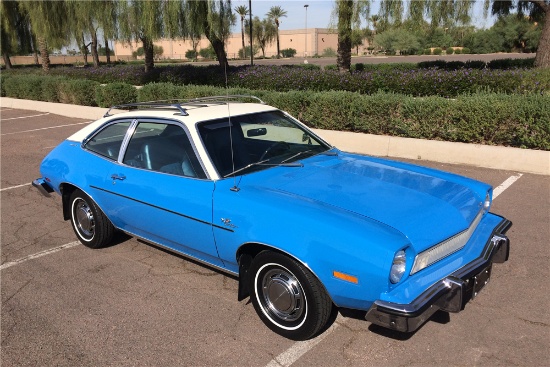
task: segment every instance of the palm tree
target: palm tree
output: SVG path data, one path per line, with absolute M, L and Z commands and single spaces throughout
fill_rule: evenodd
M 244 58 L 246 58 L 245 37 L 244 23 L 247 15 L 248 15 L 249 11 L 247 7 L 243 5 L 239 6 L 234 9 L 236 13 L 240 16 L 241 20 L 241 26 L 242 44 L 243 54 Z
M 279 19 L 282 17 L 286 17 L 288 13 L 279 6 L 274 6 L 269 9 L 271 10 L 265 15 L 269 18 L 273 20 L 276 26 L 276 30 L 277 52 L 277 58 L 280 58 L 280 52 L 279 31 L 279 26 L 280 24 Z

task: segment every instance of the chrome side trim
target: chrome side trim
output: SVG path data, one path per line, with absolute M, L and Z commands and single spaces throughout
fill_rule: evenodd
M 168 246 L 164 245 L 160 243 L 138 235 L 129 231 L 118 228 L 121 231 L 131 236 L 142 240 L 154 246 L 157 246 L 168 251 L 182 256 L 188 259 L 190 259 L 199 263 L 223 272 L 230 275 L 234 276 L 238 276 L 238 273 L 219 266 L 193 256 L 188 254 L 174 249 Z

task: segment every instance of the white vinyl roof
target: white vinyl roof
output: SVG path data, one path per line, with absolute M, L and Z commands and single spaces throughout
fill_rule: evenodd
M 204 165 L 208 176 L 212 179 L 217 179 L 219 178 L 216 170 L 211 162 L 198 134 L 196 124 L 200 122 L 241 115 L 277 110 L 277 109 L 271 106 L 255 103 L 225 103 L 221 104 L 204 104 L 200 106 L 194 105 L 181 105 L 186 111 L 188 115 L 183 117 L 177 108 L 163 109 L 143 109 L 127 112 L 117 113 L 107 117 L 102 118 L 87 125 L 83 128 L 66 139 L 68 140 L 81 143 L 96 130 L 105 124 L 114 120 L 125 119 L 162 119 L 177 120 L 187 127 L 198 153 L 200 158 Z

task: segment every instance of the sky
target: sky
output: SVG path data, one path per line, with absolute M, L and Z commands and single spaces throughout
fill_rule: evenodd
M 257 0 L 252 0 L 252 15 L 257 16 L 261 19 L 265 18 L 271 7 L 277 5 L 287 12 L 287 16 L 280 19 L 280 30 L 286 30 L 301 29 L 305 28 L 306 16 L 305 4 L 309 5 L 307 9 L 307 28 L 328 28 L 330 23 L 334 0 L 281 0 L 277 1 Z M 472 16 L 474 25 L 479 28 L 490 28 L 494 22 L 494 19 L 490 17 L 484 20 L 482 7 L 483 1 L 477 0 L 475 6 Z M 249 0 L 232 0 L 232 5 L 233 9 L 241 5 L 249 6 Z M 371 15 L 378 13 L 380 1 L 374 0 L 371 9 Z M 239 19 L 233 31 L 240 34 L 240 21 Z

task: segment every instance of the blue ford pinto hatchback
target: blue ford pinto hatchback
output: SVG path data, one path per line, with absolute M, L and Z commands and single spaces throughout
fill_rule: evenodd
M 258 315 L 270 329 L 288 338 L 302 340 L 313 337 L 325 327 L 335 307 L 365 311 L 365 320 L 395 330 L 412 333 L 438 311 L 459 312 L 489 281 L 493 264 L 508 261 L 510 243 L 505 234 L 512 222 L 490 212 L 492 189 L 489 185 L 456 175 L 400 162 L 348 153 L 338 150 L 288 114 L 263 103 L 243 103 L 240 96 L 225 96 L 170 103 L 156 102 L 116 106 L 132 111 L 106 115 L 65 140 L 45 157 L 41 166 L 41 176 L 32 183 L 44 194 L 55 192 L 61 196 L 64 220 L 69 220 L 80 242 L 91 249 L 109 245 L 115 231 L 121 231 L 237 276 L 239 281 L 238 300 L 250 298 Z

